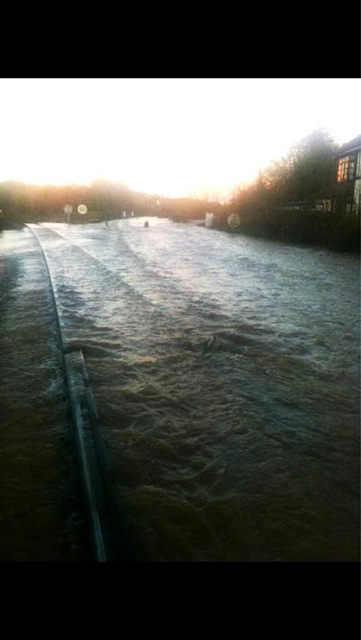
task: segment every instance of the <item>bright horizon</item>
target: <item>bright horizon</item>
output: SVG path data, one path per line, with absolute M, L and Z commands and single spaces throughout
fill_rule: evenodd
M 113 79 L 0 79 L 0 132 L 1 138 L 0 181 L 17 180 L 30 184 L 90 184 L 93 180 L 102 179 L 123 183 L 135 191 L 173 197 L 184 196 L 226 198 L 237 185 L 251 183 L 260 171 L 287 154 L 292 146 L 317 128 L 325 128 L 339 145 L 361 134 L 361 79 Z

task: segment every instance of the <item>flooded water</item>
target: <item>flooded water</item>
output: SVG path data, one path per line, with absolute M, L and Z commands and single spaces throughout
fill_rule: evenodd
M 77 561 L 85 559 L 84 548 L 85 528 L 80 499 L 75 455 L 71 439 L 71 424 L 67 417 L 66 392 L 64 383 L 59 338 L 45 266 L 36 240 L 30 231 L 8 231 L 0 232 L 0 458 L 0 561 Z
M 359 560 L 359 466 L 360 462 L 359 349 L 359 260 L 355 256 L 261 240 L 150 217 L 148 229 L 144 227 L 145 218 L 134 218 L 103 224 L 43 224 L 35 228 L 46 254 L 54 284 L 66 344 L 83 349 L 112 466 L 112 481 L 126 525 L 131 559 L 158 561 L 342 561 Z M 47 390 L 47 399 L 58 392 L 56 386 Z M 35 279 L 38 284 L 46 277 L 38 272 Z M 55 337 L 48 333 L 48 350 Z M 18 376 L 28 375 L 24 366 Z

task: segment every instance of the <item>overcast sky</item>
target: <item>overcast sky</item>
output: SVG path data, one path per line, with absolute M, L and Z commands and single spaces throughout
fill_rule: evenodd
M 346 142 L 361 133 L 361 79 L 15 79 L 0 79 L 0 181 L 16 179 L 31 183 L 63 184 L 68 183 L 86 184 L 97 177 L 120 181 L 135 190 L 172 196 L 212 194 L 225 196 L 238 184 L 252 181 L 259 171 L 287 153 L 292 145 L 319 127 L 325 127 L 338 143 Z

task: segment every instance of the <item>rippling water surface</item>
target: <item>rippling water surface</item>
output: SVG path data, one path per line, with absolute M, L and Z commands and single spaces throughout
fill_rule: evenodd
M 71 444 L 71 425 L 67 417 L 66 398 L 58 331 L 44 263 L 36 240 L 29 230 L 8 230 L 0 233 L 0 509 L 0 561 L 83 561 L 83 534 L 84 526 L 77 477 L 76 457 Z
M 49 261 L 67 344 L 82 347 L 91 376 L 101 424 L 113 465 L 113 480 L 132 541 L 135 559 L 161 561 L 335 561 L 359 560 L 359 262 L 356 257 L 313 248 L 295 247 L 153 218 L 145 229 L 143 217 L 96 225 L 43 224 L 36 229 Z

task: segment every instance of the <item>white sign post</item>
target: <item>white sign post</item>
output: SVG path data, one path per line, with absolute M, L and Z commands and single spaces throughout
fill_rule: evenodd
M 240 216 L 236 213 L 232 213 L 228 216 L 227 220 L 228 224 L 231 229 L 235 229 L 240 226 L 241 220 Z
M 86 214 L 88 210 L 86 205 L 82 204 L 80 204 L 77 208 L 78 213 L 82 215 Z
M 63 209 L 63 210 L 67 217 L 67 222 L 69 225 L 70 221 L 70 216 L 73 211 L 72 205 L 66 204 Z

